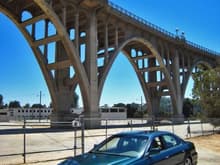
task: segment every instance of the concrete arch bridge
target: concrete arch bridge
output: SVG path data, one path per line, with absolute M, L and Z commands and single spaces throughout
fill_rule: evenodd
M 156 115 L 158 111 L 161 96 L 170 96 L 175 116 L 181 117 L 182 113 L 183 100 L 187 83 L 194 67 L 199 63 L 205 62 L 211 67 L 216 67 L 219 63 L 219 54 L 188 41 L 182 36 L 177 36 L 140 18 L 107 0 L 5 0 L 0 2 L 0 12 L 7 16 L 13 21 L 23 34 L 32 49 L 41 69 L 50 93 L 54 110 L 52 116 L 52 121 L 69 121 L 74 118 L 70 114 L 69 110 L 73 101 L 73 92 L 78 84 L 81 91 L 85 113 L 83 114 L 88 118 L 99 117 L 98 107 L 100 98 L 106 78 L 119 52 L 123 52 L 129 60 L 133 67 L 140 82 L 150 113 Z M 92 121 L 86 124 L 90 127 L 95 127 L 98 123 Z

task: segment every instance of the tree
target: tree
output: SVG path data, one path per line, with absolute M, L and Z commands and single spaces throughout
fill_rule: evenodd
M 45 107 L 41 104 L 34 104 L 30 107 L 35 108 L 43 108 Z
M 53 106 L 52 101 L 49 105 L 49 108 L 53 108 Z
M 215 68 L 204 70 L 204 68 L 202 68 L 202 66 L 197 67 L 199 68 L 198 72 L 194 73 L 193 76 L 194 81 L 193 96 L 200 104 L 203 109 L 204 113 L 205 113 L 205 117 L 212 118 L 216 118 L 216 120 L 211 120 L 212 124 L 216 126 L 216 125 L 220 125 L 220 101 L 219 103 L 220 97 L 220 68 Z
M 24 105 L 24 108 L 30 108 L 30 104 L 28 103 Z
M 21 106 L 20 107 L 20 102 L 15 100 L 16 101 L 11 101 L 9 104 L 9 108 L 20 108 Z
M 127 104 L 127 117 L 129 118 L 133 118 L 134 116 L 134 115 L 138 109 L 138 104 L 133 103 L 131 104 Z
M 127 106 L 123 103 L 117 103 L 119 104 L 114 104 L 113 107 L 125 107 Z
M 4 108 L 3 107 L 3 97 L 0 93 L 0 109 Z
M 193 105 L 192 101 L 188 98 L 186 98 L 185 100 L 184 98 L 183 107 L 183 114 L 185 118 L 189 118 L 192 114 L 193 116 Z

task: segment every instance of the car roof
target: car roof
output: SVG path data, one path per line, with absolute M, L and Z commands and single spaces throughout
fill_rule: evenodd
M 131 131 L 121 132 L 115 135 L 118 136 L 127 136 L 125 135 L 130 136 L 140 136 L 153 137 L 162 135 L 167 134 L 172 134 L 172 133 L 165 131 L 148 131 L 142 130 L 144 131 Z

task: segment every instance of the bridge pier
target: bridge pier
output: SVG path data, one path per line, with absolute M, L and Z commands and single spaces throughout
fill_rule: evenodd
M 151 98 L 152 112 L 152 114 L 151 115 L 155 118 L 160 118 L 159 114 L 160 102 L 160 98 L 158 97 L 154 97 L 152 98 Z
M 79 115 L 73 114 L 70 110 L 70 109 L 74 103 L 74 97 L 73 95 L 74 93 L 68 90 L 64 90 L 57 93 L 56 101 L 53 104 L 53 111 L 50 117 L 51 123 L 51 127 L 57 127 L 61 128 L 66 127 L 71 127 L 72 125 L 72 121 Z
M 88 102 L 84 102 L 84 111 L 85 127 L 88 128 L 96 128 L 100 127 L 100 119 L 99 108 L 98 89 L 98 79 L 97 74 L 98 76 L 97 59 L 97 25 L 96 14 L 96 10 L 91 10 L 89 15 L 89 19 L 88 25 L 89 25 L 86 31 L 87 38 L 86 39 L 86 51 L 85 68 L 88 76 L 89 84 L 89 90 L 88 88 L 89 95 Z
M 84 110 L 85 128 L 95 128 L 100 127 L 100 118 L 98 102 L 99 101 L 98 96 L 98 79 L 97 74 L 98 76 L 97 59 L 97 29 L 96 10 L 91 10 L 89 16 L 88 21 L 88 25 L 85 32 L 86 34 L 85 42 L 86 46 L 85 55 L 86 53 L 84 64 L 88 79 L 89 83 L 87 89 L 83 89 L 83 91 L 88 91 L 88 97 L 82 93 L 83 97 Z M 69 91 L 72 89 L 64 83 L 66 78 L 69 78 L 70 71 L 68 67 L 66 68 L 58 68 L 55 72 L 56 85 L 56 89 L 57 95 L 55 100 L 54 107 L 55 111 L 53 113 L 51 117 L 52 122 L 62 122 L 64 121 L 69 122 L 73 120 L 77 116 L 75 116 L 69 112 L 70 108 L 73 103 L 73 95 L 72 95 L 74 91 Z M 67 59 L 67 55 L 63 46 L 61 43 L 57 42 L 56 47 L 56 62 L 63 61 Z M 76 40 L 79 40 L 78 36 L 76 36 Z
M 53 98 L 52 97 L 53 105 L 53 111 L 50 117 L 51 121 L 51 126 L 54 127 L 70 127 L 72 126 L 71 121 L 78 117 L 70 112 L 71 107 L 75 107 L 74 96 L 74 91 L 67 85 L 66 85 L 64 80 L 69 77 L 70 73 L 70 71 L 69 67 L 64 66 L 56 69 L 54 75 L 54 82 L 55 86 Z M 55 54 L 56 54 L 55 62 L 58 63 L 62 61 L 67 59 L 67 55 L 62 43 L 57 41 L 56 46 L 56 50 Z
M 84 127 L 88 129 L 99 128 L 100 128 L 101 124 L 101 122 L 100 113 L 98 112 L 88 112 L 90 111 L 83 113 L 84 118 L 83 122 L 84 120 Z
M 175 55 L 173 57 L 172 69 L 173 71 L 173 82 L 175 90 L 175 94 L 176 98 L 172 100 L 173 108 L 173 121 L 177 123 L 181 123 L 184 122 L 184 117 L 182 113 L 183 103 L 183 98 L 184 100 L 183 93 L 185 93 L 181 90 L 180 73 L 180 55 L 176 49 L 175 51 Z

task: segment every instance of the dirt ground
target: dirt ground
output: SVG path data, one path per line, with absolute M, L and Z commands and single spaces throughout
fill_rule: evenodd
M 220 154 L 220 134 L 216 134 L 214 135 L 210 135 L 197 137 L 188 139 L 188 140 L 193 142 L 196 146 L 202 147 L 215 152 Z
M 188 139 L 186 140 L 191 141 L 195 144 L 197 152 L 198 152 L 198 165 L 219 165 L 220 159 L 220 134 L 214 134 L 216 135 L 212 135 L 202 136 Z

